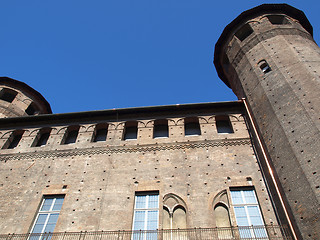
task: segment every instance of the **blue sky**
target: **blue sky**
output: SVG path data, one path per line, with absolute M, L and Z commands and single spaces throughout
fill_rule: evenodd
M 45 0 L 1 0 L 0 5 L 1 13 L 0 17 L 1 41 L 0 76 L 8 76 L 26 83 L 41 93 L 49 102 L 54 113 L 72 112 L 118 108 L 190 103 L 224 101 L 236 100 L 235 94 L 219 80 L 212 62 L 214 46 L 225 26 L 243 11 L 263 3 L 280 3 L 284 1 L 259 1 L 245 0 L 241 1 L 187 0 L 59 0 L 52 1 Z M 314 39 L 319 43 L 320 25 L 319 9 L 320 3 L 316 0 L 294 0 L 287 3 L 304 11 L 314 28 Z

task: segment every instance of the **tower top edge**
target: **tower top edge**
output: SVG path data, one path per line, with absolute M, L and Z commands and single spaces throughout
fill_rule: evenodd
M 47 100 L 42 96 L 43 95 L 25 83 L 8 77 L 3 76 L 1 77 L 0 78 L 0 85 L 7 86 L 21 91 L 22 92 L 27 93 L 34 98 L 38 100 L 40 104 L 42 104 L 47 114 L 51 114 L 52 112 L 51 107 Z
M 313 28 L 303 11 L 300 10 L 287 4 L 263 4 L 243 12 L 224 28 L 224 29 L 215 46 L 214 55 L 214 60 L 213 62 L 216 68 L 218 75 L 223 82 L 230 88 L 230 85 L 223 71 L 223 67 L 220 60 L 220 56 L 223 50 L 223 46 L 228 40 L 231 34 L 243 23 L 257 16 L 267 14 L 284 14 L 295 19 L 299 21 L 299 22 L 305 29 L 307 31 L 313 36 Z

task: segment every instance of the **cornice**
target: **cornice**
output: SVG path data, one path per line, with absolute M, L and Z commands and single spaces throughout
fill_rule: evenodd
M 251 142 L 249 138 L 242 138 L 238 139 L 228 139 L 208 141 L 186 142 L 181 143 L 157 144 L 148 145 L 140 146 L 120 146 L 88 148 L 82 149 L 58 150 L 44 151 L 40 152 L 16 153 L 10 154 L 0 155 L 0 161 L 6 162 L 12 160 L 42 159 L 51 158 L 61 158 L 79 156 L 85 156 L 113 154 L 134 153 L 144 153 L 160 151 L 169 151 L 189 149 L 196 149 L 207 148 L 237 146 L 247 145 L 251 145 Z

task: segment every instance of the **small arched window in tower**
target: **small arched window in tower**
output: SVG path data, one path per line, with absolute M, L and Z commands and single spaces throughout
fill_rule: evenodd
M 258 64 L 262 72 L 265 74 L 271 71 L 271 67 L 269 65 L 266 61 L 267 60 L 261 60 Z
M 104 123 L 106 124 L 99 124 L 97 125 L 93 136 L 93 140 L 91 141 L 96 142 L 106 141 L 108 130 L 108 124 Z
M 17 92 L 13 90 L 7 88 L 3 88 L 0 92 L 0 99 L 10 103 L 13 102 L 13 101 L 15 98 L 17 94 Z
M 275 25 L 283 25 L 290 24 L 289 20 L 284 16 L 282 15 L 268 15 L 267 17 L 272 24 Z
M 249 24 L 246 24 L 242 26 L 235 34 L 235 35 L 240 41 L 244 41 L 247 37 L 253 33 L 253 30 Z

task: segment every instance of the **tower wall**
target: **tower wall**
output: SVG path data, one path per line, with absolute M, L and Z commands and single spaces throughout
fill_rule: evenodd
M 41 94 L 26 84 L 22 82 L 6 77 L 0 77 L 0 118 L 17 117 L 32 115 L 47 114 L 52 113 L 51 108 L 49 104 Z
M 262 5 L 242 14 L 227 27 L 216 45 L 215 64 L 220 76 L 233 90 L 239 99 L 246 98 L 254 117 L 254 121 L 270 157 L 275 171 L 294 219 L 303 239 L 320 239 L 320 208 L 319 169 L 320 123 L 319 119 L 320 107 L 319 95 L 320 89 L 320 50 L 312 38 L 312 28 L 302 12 L 284 4 Z

